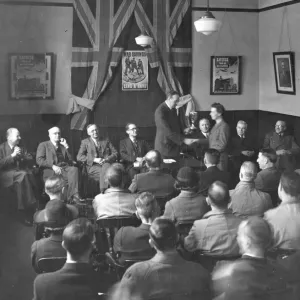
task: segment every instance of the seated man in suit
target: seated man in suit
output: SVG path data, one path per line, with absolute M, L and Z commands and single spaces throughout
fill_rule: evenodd
M 300 220 L 299 216 L 300 212 L 300 175 L 294 172 L 284 172 L 281 176 L 280 183 L 278 189 L 278 193 L 279 197 L 282 202 L 278 207 L 270 210 L 265 213 L 264 217 L 271 226 L 273 231 L 273 247 L 278 248 L 284 250 L 300 250 Z
M 272 149 L 260 149 L 257 161 L 261 170 L 257 175 L 255 181 L 255 185 L 256 189 L 257 189 L 270 194 L 273 202 L 273 206 L 277 206 L 278 198 L 277 192 L 279 184 L 281 173 L 282 172 L 278 171 L 275 165 L 277 160 L 276 152 Z
M 271 198 L 269 194 L 256 189 L 254 181 L 257 175 L 257 167 L 253 162 L 247 161 L 242 164 L 240 171 L 240 181 L 234 190 L 230 190 L 231 202 L 229 206 L 232 210 L 234 214 L 245 217 L 252 216 L 263 216 L 264 212 L 273 207 Z
M 168 218 L 174 222 L 175 224 L 181 221 L 194 221 L 202 218 L 204 214 L 208 212 L 209 208 L 206 202 L 205 198 L 202 194 L 198 193 L 198 183 L 199 179 L 196 172 L 192 168 L 188 167 L 182 167 L 178 172 L 175 185 L 176 189 L 180 190 L 180 194 L 176 197 L 166 203 L 164 217 Z
M 207 195 L 207 191 L 209 187 L 213 182 L 217 181 L 221 181 L 227 184 L 228 185 L 230 180 L 230 176 L 228 172 L 224 171 L 222 171 L 216 166 L 219 164 L 220 158 L 220 153 L 218 150 L 210 148 L 205 151 L 204 159 L 204 163 L 207 169 L 206 170 L 199 173 L 199 191 L 205 195 Z
M 132 296 L 136 295 L 138 299 L 174 299 L 204 299 L 202 300 L 210 299 L 210 286 L 209 288 L 210 278 L 208 272 L 199 264 L 182 259 L 176 250 L 177 236 L 176 228 L 173 222 L 164 218 L 158 218 L 151 224 L 150 231 L 150 244 L 157 252 L 153 258 L 147 261 L 136 263 L 127 270 L 122 279 L 118 287 L 120 289 L 127 289 L 129 294 L 127 299 L 133 299 Z
M 277 167 L 280 171 L 289 170 L 294 170 L 296 161 L 295 156 L 299 154 L 300 150 L 299 146 L 295 143 L 295 138 L 287 133 L 287 127 L 286 122 L 280 120 L 276 122 L 275 131 L 266 134 L 263 145 L 263 148 L 270 148 L 276 151 L 278 158 L 277 163 Z
M 66 257 L 66 252 L 62 245 L 62 234 L 65 227 L 72 219 L 72 216 L 66 205 L 60 200 L 52 200 L 47 203 L 45 208 L 44 221 L 45 228 L 50 234 L 50 236 L 46 238 L 43 238 L 34 242 L 31 248 L 31 257 L 32 265 L 37 274 L 43 272 L 38 267 L 38 263 L 39 259 L 43 258 L 56 257 Z
M 31 155 L 26 150 L 24 147 L 19 146 L 21 138 L 20 133 L 17 128 L 8 128 L 6 135 L 8 141 L 0 145 L 0 187 L 5 188 L 13 187 L 16 193 L 17 199 L 17 207 L 19 211 L 25 212 L 25 223 L 29 225 L 30 221 L 30 215 L 33 210 L 36 203 L 36 197 L 34 191 L 36 188 L 36 184 L 34 176 L 29 169 L 29 167 L 33 166 L 34 161 Z
M 155 150 L 152 150 L 147 153 L 145 157 L 146 165 L 150 170 L 146 173 L 137 174 L 134 178 L 129 188 L 132 193 L 138 192 L 139 193 L 143 192 L 148 191 L 152 193 L 157 197 L 163 197 L 171 195 L 175 192 L 174 184 L 175 182 L 174 178 L 171 175 L 163 173 L 161 166 L 163 162 L 162 158 L 159 152 Z
M 216 181 L 209 187 L 207 201 L 211 208 L 211 211 L 205 214 L 201 220 L 196 220 L 184 242 L 184 248 L 190 252 L 200 251 L 204 254 L 210 256 L 226 256 L 230 257 L 239 255 L 239 248 L 236 239 L 238 227 L 241 221 L 239 217 L 233 215 L 231 211 L 227 208 L 230 201 L 229 191 L 227 185 L 220 181 Z
M 110 164 L 116 161 L 118 155 L 116 150 L 112 144 L 108 139 L 99 139 L 99 132 L 97 127 L 94 123 L 87 126 L 87 132 L 90 137 L 86 139 L 82 140 L 81 145 L 79 151 L 77 155 L 77 160 L 83 162 L 87 164 L 87 169 L 89 176 L 99 183 L 101 194 L 108 187 L 105 181 L 105 171 L 109 168 Z
M 50 140 L 40 143 L 38 147 L 36 157 L 36 161 L 39 166 L 43 171 L 43 177 L 44 181 L 55 174 L 63 177 L 66 182 L 68 186 L 67 195 L 68 200 L 72 200 L 76 202 L 80 200 L 78 192 L 78 168 L 74 166 L 71 155 L 68 150 L 69 147 L 65 139 L 61 138 L 61 130 L 57 127 L 53 127 L 48 130 Z
M 147 142 L 143 140 L 138 138 L 138 129 L 136 125 L 132 123 L 128 123 L 126 126 L 126 133 L 128 134 L 128 138 L 124 139 L 120 141 L 120 155 L 122 159 L 126 169 L 126 170 L 129 175 L 131 181 L 134 176 L 140 172 L 141 168 L 141 164 L 145 155 L 152 149 Z M 134 163 L 137 163 L 139 166 L 139 168 L 134 168 Z
M 102 194 L 97 195 L 94 200 L 93 203 L 94 210 L 97 218 L 105 218 L 119 216 L 132 216 L 135 212 L 135 201 L 138 195 L 131 194 L 129 190 L 124 189 L 124 184 L 125 172 L 123 166 L 119 164 L 112 164 L 106 172 L 106 178 L 108 183 L 110 187 Z
M 34 282 L 34 300 L 78 300 L 87 299 L 91 300 L 97 299 L 98 292 L 104 292 L 103 281 L 93 269 L 91 264 L 89 263 L 95 239 L 94 229 L 92 224 L 86 218 L 79 218 L 68 224 L 64 230 L 62 246 L 67 251 L 67 258 L 66 263 L 63 268 L 55 272 L 42 274 L 38 275 Z
M 137 217 L 143 222 L 139 227 L 130 227 L 132 226 L 123 227 L 118 231 L 114 239 L 114 252 L 119 254 L 119 262 L 123 263 L 127 259 L 138 259 L 142 260 L 149 259 L 153 257 L 155 253 L 154 249 L 150 246 L 149 241 L 149 232 L 150 226 L 155 219 L 160 215 L 160 209 L 154 195 L 148 192 L 144 192 L 135 200 L 136 212 Z
M 265 255 L 272 239 L 272 233 L 267 223 L 262 219 L 258 217 L 250 217 L 249 219 L 242 222 L 239 227 L 237 240 L 239 245 L 242 258 L 231 264 L 221 266 L 214 271 L 213 278 L 218 278 L 218 280 L 213 280 L 214 291 L 220 294 L 220 298 L 226 300 L 239 300 L 243 299 L 252 300 L 279 299 L 292 299 L 291 289 L 287 287 L 287 273 L 276 261 L 267 260 Z

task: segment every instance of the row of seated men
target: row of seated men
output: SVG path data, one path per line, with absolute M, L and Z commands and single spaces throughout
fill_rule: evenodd
M 144 192 L 136 196 L 133 202 L 135 207 L 130 211 L 120 214 L 131 215 L 134 211 L 142 223 L 140 227 L 122 227 L 115 236 L 114 251 L 120 254 L 120 260 L 136 256 L 145 261 L 135 264 L 127 270 L 122 279 L 111 291 L 111 299 L 161 299 L 172 296 L 182 299 L 208 299 L 220 295 L 225 299 L 299 299 L 299 277 L 300 223 L 299 219 L 300 205 L 300 175 L 296 172 L 284 172 L 281 176 L 278 185 L 278 195 L 281 201 L 278 207 L 272 208 L 271 198 L 267 193 L 261 192 L 255 188 L 256 166 L 251 162 L 244 162 L 240 171 L 241 186 L 246 186 L 244 193 L 240 196 L 241 188 L 230 191 L 225 183 L 216 180 L 209 187 L 205 198 L 199 191 L 199 178 L 191 168 L 185 167 L 179 170 L 176 179 L 176 188 L 180 190 L 180 195 L 167 202 L 164 216 L 160 218 L 160 206 L 153 193 Z M 106 292 L 96 274 L 92 275 L 89 259 L 95 239 L 91 224 L 85 219 L 72 220 L 77 216 L 58 198 L 62 197 L 63 182 L 59 176 L 46 180 L 46 191 L 52 200 L 47 203 L 43 218 L 50 228 L 51 237 L 34 242 L 32 249 L 32 262 L 36 269 L 37 258 L 52 256 L 67 256 L 66 265 L 58 272 L 39 275 L 34 282 L 34 299 L 82 299 L 98 292 Z M 217 265 L 211 275 L 201 265 L 198 260 L 187 255 L 188 252 L 197 252 L 213 257 L 220 257 L 224 260 L 238 259 L 232 263 Z M 195 221 L 183 244 L 178 245 L 178 236 L 175 223 L 186 219 Z M 285 250 L 284 257 L 279 256 L 277 261 L 266 259 L 266 252 L 271 248 Z M 124 171 L 120 165 L 114 165 L 109 168 L 108 174 L 114 173 L 114 180 L 121 177 Z M 289 285 L 297 282 L 296 288 L 292 290 Z M 118 216 L 120 211 L 116 210 L 111 214 Z

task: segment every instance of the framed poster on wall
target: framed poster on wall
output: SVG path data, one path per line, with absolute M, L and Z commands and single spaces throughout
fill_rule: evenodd
M 288 94 L 296 95 L 295 79 L 295 75 L 294 54 L 293 52 L 274 52 L 273 55 L 274 69 L 275 75 L 276 89 L 277 93 Z
M 211 95 L 228 95 L 241 94 L 241 56 L 211 56 L 211 69 L 210 92 Z
M 10 100 L 35 99 L 54 99 L 54 53 L 18 53 L 18 54 L 9 54 L 10 74 Z

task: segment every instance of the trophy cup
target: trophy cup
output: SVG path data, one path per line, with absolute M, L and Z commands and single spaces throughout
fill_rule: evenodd
M 189 113 L 189 118 L 191 123 L 190 130 L 194 131 L 195 130 L 198 128 L 195 126 L 195 124 L 198 118 L 198 112 L 194 111 Z

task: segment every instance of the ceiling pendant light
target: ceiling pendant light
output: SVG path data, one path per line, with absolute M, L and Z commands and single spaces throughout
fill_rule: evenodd
M 213 32 L 217 32 L 220 29 L 221 23 L 218 19 L 217 21 L 211 12 L 210 13 L 209 6 L 209 0 L 207 0 L 207 10 L 202 17 L 198 20 L 194 22 L 195 27 L 197 32 L 200 32 L 204 34 L 205 35 L 209 35 L 213 33 Z
M 147 35 L 145 30 L 144 27 L 141 33 L 141 35 L 139 35 L 139 36 L 135 38 L 136 44 L 141 46 L 143 47 L 150 46 L 152 44 L 153 40 L 153 38 Z

